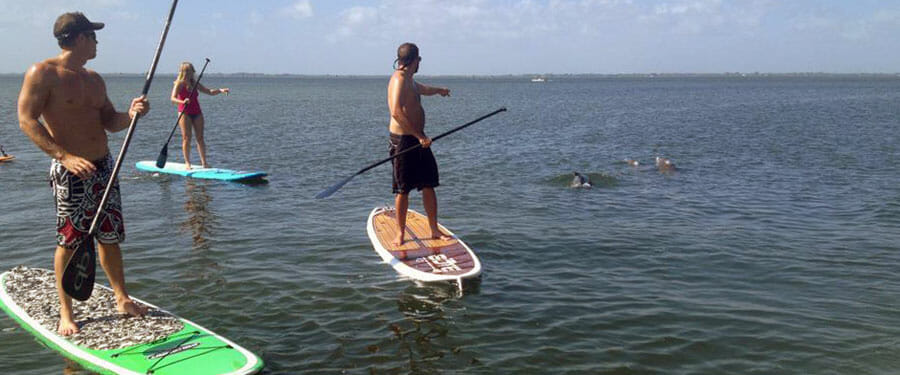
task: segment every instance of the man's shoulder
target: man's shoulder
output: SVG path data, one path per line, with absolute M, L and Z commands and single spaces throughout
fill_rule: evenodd
M 35 73 L 45 74 L 56 70 L 58 65 L 56 63 L 53 59 L 49 59 L 40 61 L 33 64 L 29 67 L 28 73 L 36 72 Z
M 413 77 L 399 72 L 392 75 L 391 79 L 391 83 L 398 85 L 400 89 L 404 91 L 409 90 L 415 90 L 415 86 L 418 84 Z
M 33 88 L 44 87 L 49 87 L 53 85 L 53 82 L 57 82 L 55 68 L 46 62 L 39 62 L 34 64 L 26 71 L 23 86 L 28 86 Z
M 37 79 L 41 79 L 41 80 L 58 76 L 58 70 L 59 66 L 55 59 L 52 58 L 32 64 L 26 72 L 26 78 Z
M 100 75 L 100 74 L 93 70 L 89 69 L 85 69 L 89 76 L 94 79 L 98 80 L 102 82 L 103 80 L 103 79 Z
M 412 80 L 412 78 L 405 74 L 404 73 L 403 71 L 399 70 L 395 70 L 393 74 L 391 76 L 391 80 L 396 80 L 403 81 Z

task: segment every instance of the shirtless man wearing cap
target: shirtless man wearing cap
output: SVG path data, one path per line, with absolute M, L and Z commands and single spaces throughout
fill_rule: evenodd
M 451 95 L 448 88 L 428 86 L 415 81 L 413 77 L 418 71 L 421 60 L 418 47 L 412 43 L 404 43 L 398 48 L 395 70 L 390 79 L 388 87 L 388 101 L 390 113 L 390 141 L 389 154 L 392 155 L 420 143 L 422 147 L 392 159 L 393 171 L 393 191 L 395 195 L 396 219 L 398 227 L 397 235 L 391 243 L 395 246 L 400 246 L 405 242 L 406 222 L 409 192 L 413 189 L 421 191 L 432 239 L 451 239 L 439 229 L 437 220 L 438 206 L 434 188 L 439 186 L 438 168 L 430 147 L 432 139 L 425 135 L 425 114 L 421 102 L 421 96 L 441 95 L 445 97 Z
M 64 13 L 57 18 L 53 31 L 61 50 L 59 55 L 34 64 L 26 71 L 18 102 L 18 116 L 21 130 L 42 150 L 52 158 L 50 178 L 56 202 L 57 216 L 57 244 L 54 261 L 57 289 L 60 301 L 60 318 L 58 334 L 69 335 L 79 332 L 72 309 L 72 301 L 62 288 L 61 279 L 66 265 L 73 252 L 87 237 L 89 227 L 112 171 L 113 165 L 108 146 L 107 131 L 116 132 L 128 128 L 133 116 L 149 112 L 149 104 L 144 96 L 132 99 L 128 112 L 117 112 L 107 95 L 104 80 L 94 71 L 85 68 L 85 63 L 96 56 L 97 41 L 95 31 L 103 28 L 104 24 L 90 22 L 82 13 Z M 132 301 L 125 288 L 122 256 L 118 243 L 125 239 L 118 183 L 115 183 L 98 225 L 97 237 L 100 262 L 114 290 L 118 311 L 139 317 L 146 313 L 146 309 Z

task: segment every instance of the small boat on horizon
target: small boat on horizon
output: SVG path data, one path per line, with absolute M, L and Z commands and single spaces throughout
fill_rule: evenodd
M 535 77 L 531 79 L 531 82 L 545 82 L 546 80 L 542 77 Z

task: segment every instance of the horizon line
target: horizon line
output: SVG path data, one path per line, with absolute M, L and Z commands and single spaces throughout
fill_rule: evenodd
M 825 72 L 735 72 L 680 72 L 624 73 L 515 73 L 493 74 L 421 74 L 420 77 L 435 77 L 486 78 L 497 77 L 501 78 L 508 77 L 600 77 L 658 77 L 717 76 L 743 77 L 758 76 L 900 76 L 900 72 L 865 72 L 847 73 Z M 285 73 L 233 72 L 229 73 L 219 72 L 208 72 L 207 75 L 216 76 L 252 76 L 293 77 L 381 77 L 390 76 L 390 74 L 343 74 L 321 73 L 317 74 Z M 123 75 L 146 76 L 147 73 L 129 72 L 97 72 L 104 75 Z M 25 73 L 17 72 L 2 72 L 0 76 L 21 76 Z M 170 73 L 157 73 L 163 76 L 173 76 L 178 73 L 172 72 Z

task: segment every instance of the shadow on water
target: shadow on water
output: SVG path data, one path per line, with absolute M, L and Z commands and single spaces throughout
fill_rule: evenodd
M 207 192 L 207 187 L 205 183 L 195 181 L 192 179 L 186 179 L 185 191 L 187 198 L 184 205 L 187 217 L 181 224 L 181 229 L 183 233 L 190 233 L 192 240 L 192 248 L 195 250 L 208 250 L 210 237 L 217 225 L 217 217 L 210 211 L 209 204 L 212 200 L 211 196 Z
M 63 368 L 62 375 L 77 375 L 92 374 L 96 374 L 88 370 L 83 367 L 77 363 L 67 358 L 64 358 L 64 362 L 65 364 Z
M 467 353 L 463 353 L 461 345 L 453 345 L 461 340 L 453 337 L 457 307 L 452 306 L 460 301 L 461 296 L 456 283 L 437 283 L 421 284 L 417 283 L 405 289 L 397 298 L 397 308 L 403 316 L 403 320 L 387 324 L 393 335 L 389 343 L 384 343 L 385 349 L 396 350 L 395 357 L 406 363 L 404 371 L 413 374 L 440 374 L 447 371 L 452 372 L 480 363 L 477 359 Z M 477 293 L 480 288 L 480 279 L 466 281 L 465 294 Z M 377 345 L 370 345 L 367 351 L 374 353 L 382 349 Z
M 264 177 L 260 177 L 262 178 L 256 178 L 247 180 L 243 180 L 235 181 L 234 182 L 242 185 L 251 186 L 261 186 L 268 185 L 269 183 L 268 179 Z
M 192 251 L 183 260 L 192 266 L 183 268 L 190 271 L 191 275 L 198 280 L 212 281 L 214 284 L 221 285 L 225 284 L 220 258 L 216 256 L 210 238 L 215 238 L 218 233 L 219 222 L 218 217 L 209 207 L 213 197 L 206 191 L 210 182 L 191 179 L 185 179 L 185 199 L 184 208 L 187 215 L 184 221 L 180 225 L 180 232 L 191 236 Z

